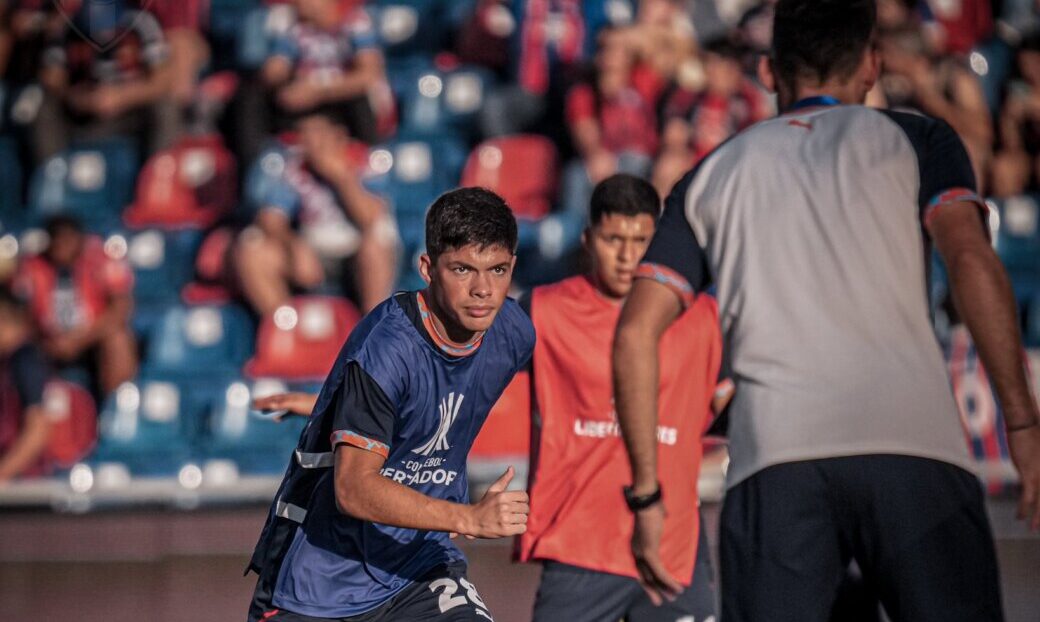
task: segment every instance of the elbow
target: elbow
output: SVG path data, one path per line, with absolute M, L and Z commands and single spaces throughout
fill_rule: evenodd
M 341 481 L 337 481 L 335 487 L 335 500 L 337 509 L 341 514 L 364 520 L 363 505 L 361 502 L 361 496 L 357 490 L 357 486 L 347 482 Z

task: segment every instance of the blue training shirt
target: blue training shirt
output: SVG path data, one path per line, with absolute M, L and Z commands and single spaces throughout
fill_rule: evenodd
M 371 611 L 438 566 L 466 561 L 447 533 L 412 530 L 361 521 L 341 513 L 336 509 L 332 452 L 338 444 L 347 443 L 387 456 L 382 475 L 431 497 L 459 503 L 468 503 L 467 455 L 489 412 L 516 372 L 527 364 L 535 342 L 534 327 L 515 301 L 507 300 L 477 349 L 466 357 L 453 356 L 436 345 L 423 328 L 415 291 L 396 295 L 368 314 L 351 334 L 326 381 L 257 548 L 252 567 L 260 572 L 274 556 L 278 569 L 273 592 L 272 605 L 292 612 L 317 617 L 348 617 Z M 290 536 L 284 529 L 290 523 L 295 529 Z

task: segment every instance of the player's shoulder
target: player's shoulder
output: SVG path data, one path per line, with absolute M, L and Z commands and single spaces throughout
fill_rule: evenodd
M 536 299 L 543 304 L 550 301 L 554 302 L 564 299 L 570 299 L 587 293 L 588 287 L 588 279 L 583 275 L 575 275 L 553 283 L 535 287 L 532 291 L 532 302 Z
M 406 354 L 415 348 L 414 328 L 395 295 L 387 299 L 364 316 L 351 333 L 344 348 L 345 357 L 364 363 L 369 360 L 379 361 L 391 358 L 394 353 Z

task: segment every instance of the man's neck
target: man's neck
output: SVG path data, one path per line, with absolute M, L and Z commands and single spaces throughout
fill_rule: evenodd
M 428 290 L 419 291 L 420 301 L 426 308 L 430 316 L 432 328 L 437 334 L 432 336 L 435 340 L 439 338 L 452 346 L 463 347 L 468 346 L 481 335 L 477 332 L 468 330 L 452 322 L 445 322 L 442 318 L 447 316 L 437 303 L 436 297 L 430 294 Z
M 828 83 L 816 86 L 799 85 L 791 91 L 783 90 L 778 94 L 781 112 L 788 110 L 797 103 L 810 98 L 831 98 L 844 105 L 860 105 L 864 103 L 865 95 L 859 87 L 850 81 L 846 83 Z
M 608 291 L 603 285 L 601 281 L 594 272 L 589 272 L 586 277 L 596 293 L 598 295 L 603 299 L 611 303 L 619 306 L 623 304 L 627 296 L 617 296 Z

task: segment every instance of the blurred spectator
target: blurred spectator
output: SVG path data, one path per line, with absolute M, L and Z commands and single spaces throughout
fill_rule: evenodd
M 37 159 L 41 161 L 64 148 L 70 137 L 92 139 L 117 135 L 136 139 L 149 153 L 169 146 L 176 137 L 179 123 L 179 111 L 170 97 L 171 81 L 167 42 L 153 14 L 127 7 L 124 0 L 86 0 L 44 54 L 41 81 L 47 92 L 36 124 L 35 147 Z
M 694 53 L 696 46 L 694 26 L 685 10 L 684 3 L 680 0 L 643 0 L 639 5 L 635 24 L 624 30 L 627 45 L 636 51 L 637 57 L 664 80 L 669 80 L 674 76 L 680 65 Z
M 396 227 L 383 202 L 365 189 L 346 154 L 349 146 L 348 131 L 332 116 L 318 111 L 297 121 L 298 144 L 285 150 L 284 165 L 277 178 L 254 201 L 258 210 L 251 226 L 242 232 L 235 244 L 233 260 L 240 290 L 257 313 L 267 317 L 289 300 L 293 289 L 312 290 L 326 281 L 326 272 L 352 282 L 361 308 L 367 312 L 392 293 L 397 265 L 397 238 Z M 271 167 L 265 156 L 257 165 Z
M 999 121 L 999 131 L 1000 149 L 995 156 L 992 169 L 992 194 L 998 197 L 1007 197 L 1021 194 L 1028 189 L 1035 189 L 1040 178 L 1040 99 L 1040 35 L 1034 34 L 1023 41 L 1017 55 L 1017 76 L 1008 84 L 1003 107 Z
M 52 425 L 44 408 L 44 387 L 50 375 L 42 353 L 31 341 L 33 330 L 26 306 L 6 289 L 0 289 L 0 485 L 21 474 L 32 473 L 49 442 Z
M 455 49 L 461 61 L 484 66 L 504 75 L 509 62 L 509 46 L 510 38 L 517 26 L 516 21 L 508 6 L 508 0 L 476 0 L 471 13 L 462 20 L 456 34 L 453 38 Z
M 46 44 L 64 28 L 65 20 L 50 0 L 1 0 L 0 5 L 0 74 L 7 85 L 25 85 L 36 81 L 39 73 L 39 62 Z
M 162 29 L 168 46 L 171 81 L 170 93 L 177 104 L 182 107 L 187 106 L 194 98 L 199 75 L 209 59 L 209 49 L 201 32 L 202 12 L 209 4 L 203 0 L 135 0 L 139 9 L 152 12 Z
M 703 85 L 681 85 L 667 97 L 665 104 L 661 154 L 654 171 L 654 185 L 662 195 L 667 195 L 674 183 L 688 170 L 729 137 L 772 114 L 772 109 L 768 96 L 744 75 L 741 62 L 743 54 L 739 48 L 725 40 L 717 40 L 706 45 L 703 51 Z
M 992 7 L 992 0 L 924 0 L 919 4 L 925 21 L 925 26 L 938 51 L 943 54 L 958 56 L 966 55 L 977 45 L 992 36 L 994 27 Z
M 888 108 L 917 111 L 944 120 L 954 128 L 963 140 L 972 160 L 981 191 L 985 191 L 986 172 L 992 156 L 993 129 L 990 113 L 977 77 L 963 60 L 945 56 L 936 56 L 929 48 L 920 28 L 909 26 L 882 33 L 879 46 L 882 55 L 884 70 L 880 82 Z
M 500 87 L 490 94 L 482 111 L 482 130 L 485 137 L 494 137 L 524 132 L 538 124 L 548 112 L 551 118 L 550 100 L 562 94 L 574 71 L 596 51 L 599 31 L 606 26 L 623 26 L 631 23 L 634 16 L 634 6 L 627 0 L 512 0 L 513 15 L 515 22 L 511 45 L 514 65 L 510 82 Z
M 383 58 L 378 46 L 373 24 L 367 12 L 355 2 L 342 2 L 338 0 L 295 0 L 298 21 L 288 32 L 273 42 L 271 55 L 262 66 L 262 78 L 266 86 L 273 90 L 277 107 L 283 114 L 298 115 L 321 107 L 325 110 L 334 110 L 343 118 L 353 137 L 370 144 L 378 140 L 376 120 L 368 96 L 384 79 Z
M 84 367 L 94 371 L 92 387 L 101 398 L 135 376 L 138 362 L 135 339 L 129 327 L 133 278 L 129 265 L 120 256 L 126 248 L 106 250 L 100 239 L 85 234 L 77 221 L 60 215 L 47 222 L 48 245 L 44 253 L 24 259 L 15 280 L 15 291 L 27 300 L 42 341 L 43 349 L 54 366 L 60 369 Z
M 637 65 L 634 51 L 629 47 L 626 32 L 615 29 L 604 29 L 601 33 L 592 81 L 573 86 L 567 97 L 567 118 L 572 138 L 580 159 L 569 165 L 564 177 L 563 199 L 564 209 L 571 213 L 585 213 L 595 184 L 620 171 L 642 177 L 648 176 L 657 146 L 655 106 L 662 86 L 659 76 L 646 65 Z

